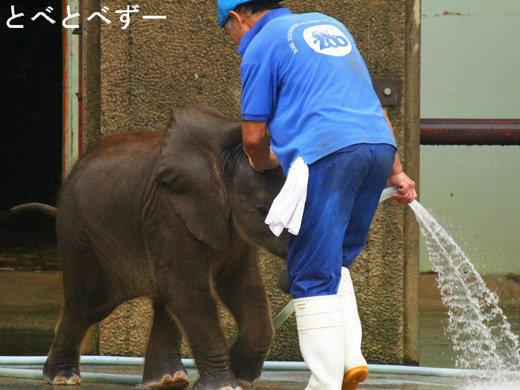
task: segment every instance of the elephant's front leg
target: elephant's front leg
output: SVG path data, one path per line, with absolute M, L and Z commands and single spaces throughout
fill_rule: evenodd
M 225 338 L 219 326 L 218 316 L 216 306 L 210 291 L 209 279 L 205 278 L 187 282 L 176 281 L 171 283 L 167 289 L 162 291 L 166 308 L 176 317 L 184 332 L 190 345 L 199 374 L 199 378 L 193 386 L 193 390 L 242 390 L 231 371 Z
M 244 387 L 251 387 L 260 379 L 262 368 L 273 338 L 273 331 L 265 289 L 258 269 L 256 255 L 250 253 L 235 271 L 223 270 L 217 277 L 217 288 L 219 295 L 236 319 L 239 330 L 239 335 L 230 352 L 231 367 L 239 383 Z

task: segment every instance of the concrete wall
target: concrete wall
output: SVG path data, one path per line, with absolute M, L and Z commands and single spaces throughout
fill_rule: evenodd
M 184 106 L 203 101 L 234 117 L 239 118 L 240 98 L 239 57 L 234 46 L 216 23 L 216 2 L 195 0 L 167 1 L 152 0 L 141 4 L 140 15 L 167 15 L 167 20 L 144 20 L 135 16 L 126 31 L 115 17 L 110 25 L 101 22 L 100 36 L 94 24 L 87 27 L 86 46 L 91 38 L 90 55 L 85 58 L 86 73 L 95 76 L 96 70 L 100 71 L 100 92 L 91 83 L 91 118 L 96 115 L 96 93 L 100 93 L 98 117 L 85 126 L 85 141 L 88 145 L 99 136 L 125 131 L 156 131 L 164 129 L 168 118 L 168 106 Z M 359 257 L 352 270 L 364 332 L 364 350 L 369 361 L 376 363 L 417 362 L 417 325 L 418 230 L 407 208 L 388 202 L 381 207 L 376 216 L 366 249 Z M 418 181 L 419 158 L 418 95 L 420 0 L 324 1 L 301 1 L 288 1 L 284 4 L 295 12 L 320 11 L 331 15 L 345 23 L 354 36 L 373 76 L 399 78 L 405 88 L 401 92 L 398 105 L 387 110 L 394 124 L 402 158 L 408 173 Z M 145 347 L 151 312 L 147 300 L 138 300 L 120 308 L 100 326 L 100 353 L 141 355 Z M 294 321 L 292 317 L 278 331 L 269 359 L 287 360 L 300 358 Z M 263 254 L 262 259 L 273 313 L 277 313 L 289 299 L 274 286 L 283 265 L 282 261 Z M 127 1 L 103 1 L 110 10 L 126 9 Z M 228 321 L 226 327 L 233 338 L 233 324 Z M 100 49 L 99 59 L 94 50 L 96 43 Z
M 516 0 L 423 0 L 422 14 L 422 30 L 421 117 L 426 118 L 520 118 L 520 79 L 518 72 L 520 65 L 520 2 Z M 520 214 L 517 204 L 520 191 L 520 182 L 517 178 L 520 164 L 520 146 L 425 146 L 421 147 L 422 202 L 438 216 L 450 222 L 445 225 L 472 260 L 480 274 L 495 275 L 520 274 L 518 224 Z M 432 269 L 425 246 L 421 251 L 421 270 Z

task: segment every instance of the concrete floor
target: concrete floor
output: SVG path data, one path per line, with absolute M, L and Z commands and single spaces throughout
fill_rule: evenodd
M 390 390 L 392 389 L 421 390 L 456 389 L 463 385 L 463 381 L 459 379 L 437 377 L 401 375 L 393 375 L 371 374 L 367 380 L 359 386 L 358 390 L 369 389 L 381 389 Z M 262 374 L 262 379 L 255 388 L 257 390 L 303 390 L 307 383 L 310 374 L 306 371 L 267 371 Z M 47 384 L 42 380 L 7 378 L 0 378 L 0 389 L 26 389 L 39 390 L 62 389 L 63 387 L 52 386 Z M 84 381 L 78 389 L 85 390 L 138 389 L 143 389 L 143 385 L 129 385 L 98 383 Z M 116 367 L 110 368 L 101 366 L 89 367 L 83 367 L 83 372 L 110 372 L 120 374 L 124 373 L 129 374 L 140 374 L 139 368 L 130 369 L 127 367 Z M 189 369 L 189 375 L 191 384 L 196 379 L 197 375 L 196 371 Z M 192 389 L 191 385 L 188 389 Z
M 53 330 L 59 314 L 61 298 L 60 275 L 56 272 L 35 272 L 0 271 L 0 355 L 46 355 L 53 335 Z M 443 332 L 447 319 L 442 309 L 434 274 L 421 274 L 420 355 L 421 365 L 429 367 L 454 367 L 454 354 L 450 341 Z M 453 378 L 379 374 L 371 373 L 369 377 L 358 389 L 405 389 L 424 390 L 453 389 L 476 390 L 475 383 L 469 385 L 462 379 Z M 519 306 L 520 286 L 517 281 L 506 277 L 488 277 L 485 283 L 498 293 L 515 334 L 520 334 L 520 310 Z M 309 372 L 281 371 L 265 371 L 256 390 L 303 390 L 308 380 Z M 0 389 L 52 389 L 57 388 L 47 384 L 41 379 L 16 379 L 0 377 Z M 81 366 L 82 372 L 99 372 L 132 375 L 141 375 L 142 367 L 114 366 Z M 85 378 L 80 389 L 121 389 L 142 388 L 142 386 L 113 384 L 90 383 Z M 498 387 L 487 384 L 485 390 L 520 390 L 520 384 Z M 196 378 L 197 374 L 195 370 L 190 370 L 191 384 Z M 38 369 L 42 367 L 24 367 Z

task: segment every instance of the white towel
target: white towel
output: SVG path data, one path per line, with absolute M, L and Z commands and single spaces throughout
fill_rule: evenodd
M 276 236 L 280 235 L 284 228 L 287 228 L 290 233 L 294 235 L 298 234 L 300 229 L 306 200 L 308 180 L 309 174 L 308 167 L 301 157 L 298 157 L 293 163 L 290 168 L 285 183 L 280 192 L 273 202 L 264 223 L 269 225 L 271 230 Z

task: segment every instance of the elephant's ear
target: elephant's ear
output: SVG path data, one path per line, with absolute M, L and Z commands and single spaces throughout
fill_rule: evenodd
M 226 195 L 219 178 L 220 170 L 217 164 L 214 146 L 216 142 L 214 138 L 218 136 L 210 125 L 216 126 L 208 115 L 196 109 L 188 109 L 182 110 L 172 109 L 171 119 L 163 141 L 160 160 L 156 180 L 168 188 L 171 196 L 173 207 L 188 229 L 195 237 L 214 249 L 223 250 L 229 246 L 229 211 L 226 200 Z

